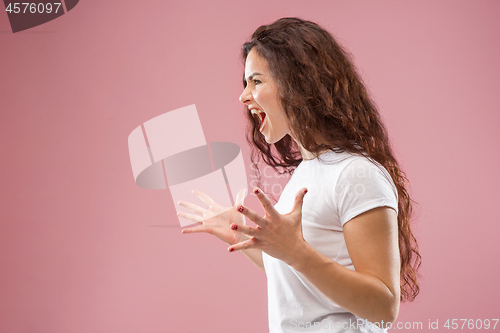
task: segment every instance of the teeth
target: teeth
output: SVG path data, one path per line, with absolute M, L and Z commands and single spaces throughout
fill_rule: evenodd
M 250 110 L 252 114 L 257 114 L 262 113 L 262 111 L 257 109 L 253 109 L 251 110 Z

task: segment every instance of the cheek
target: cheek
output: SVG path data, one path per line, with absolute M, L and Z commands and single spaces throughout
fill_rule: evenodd
M 256 89 L 256 90 L 253 95 L 254 99 L 258 104 L 264 108 L 270 108 L 274 110 L 275 106 L 274 99 L 275 101 L 275 96 L 272 91 L 268 91 L 270 90 L 265 88 L 264 86 L 263 89 Z
M 253 93 L 253 98 L 260 106 L 264 107 L 265 104 L 266 106 L 266 102 L 265 93 L 257 91 Z

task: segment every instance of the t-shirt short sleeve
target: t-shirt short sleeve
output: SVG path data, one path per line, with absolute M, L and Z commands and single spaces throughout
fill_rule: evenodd
M 389 174 L 384 167 L 371 161 L 364 157 L 359 157 L 350 162 L 346 166 L 341 173 L 336 184 L 334 192 L 334 204 L 338 214 L 342 226 L 347 222 L 358 215 L 374 208 L 386 206 L 392 208 L 398 213 L 398 200 L 396 188 Z

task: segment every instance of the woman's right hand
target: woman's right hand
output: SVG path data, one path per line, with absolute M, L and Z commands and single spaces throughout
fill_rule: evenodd
M 245 216 L 238 212 L 236 207 L 242 206 L 247 193 L 247 189 L 241 189 L 237 195 L 236 202 L 234 207 L 223 207 L 219 205 L 207 195 L 197 190 L 191 192 L 207 205 L 208 209 L 200 207 L 192 203 L 181 201 L 178 202 L 179 205 L 187 208 L 197 214 L 190 214 L 183 212 L 178 212 L 177 216 L 202 224 L 200 225 L 188 228 L 182 230 L 182 234 L 204 232 L 209 233 L 217 237 L 228 244 L 231 245 L 241 242 L 250 238 L 250 237 L 240 232 L 232 230 L 229 226 L 233 223 L 240 224 L 245 224 Z

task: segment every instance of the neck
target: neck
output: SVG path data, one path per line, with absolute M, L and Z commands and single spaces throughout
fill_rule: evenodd
M 295 140 L 296 139 L 292 137 L 297 144 L 303 160 L 310 160 L 316 158 L 316 156 L 311 152 L 305 149 L 299 141 Z M 329 150 L 325 150 L 320 152 L 320 155 L 327 151 Z M 321 142 L 324 144 L 327 144 L 323 142 Z M 318 140 L 315 141 L 318 142 Z
M 298 142 L 297 143 L 297 144 L 299 148 L 300 153 L 301 153 L 303 161 L 304 160 L 310 160 L 315 158 L 314 154 L 311 152 L 307 150 Z

